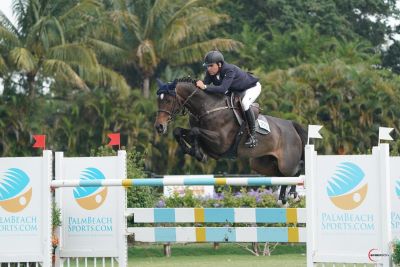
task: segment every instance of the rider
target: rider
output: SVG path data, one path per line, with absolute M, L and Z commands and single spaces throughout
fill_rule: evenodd
M 257 141 L 255 133 L 255 117 L 250 105 L 254 102 L 261 92 L 261 85 L 256 77 L 242 70 L 235 65 L 225 62 L 222 53 L 214 50 L 207 53 L 205 57 L 203 66 L 206 66 L 207 70 L 204 82 L 199 79 L 196 83 L 197 87 L 206 91 L 206 92 L 219 93 L 227 93 L 233 91 L 246 91 L 242 101 L 242 106 L 245 112 L 245 116 L 249 127 L 249 136 L 245 143 L 245 144 L 251 148 L 257 146 Z

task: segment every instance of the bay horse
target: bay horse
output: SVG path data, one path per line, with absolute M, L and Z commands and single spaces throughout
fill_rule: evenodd
M 239 109 L 240 103 L 233 105 L 229 97 L 223 94 L 208 93 L 196 87 L 194 80 L 186 79 L 182 79 L 166 84 L 157 79 L 159 88 L 157 92 L 158 98 L 158 110 L 154 126 L 159 134 L 165 134 L 169 123 L 180 113 L 187 109 L 189 116 L 190 129 L 174 128 L 174 136 L 185 154 L 189 154 L 200 161 L 205 161 L 207 155 L 215 159 L 230 157 L 249 158 L 251 169 L 262 175 L 272 177 L 287 177 L 298 176 L 304 167 L 304 148 L 307 138 L 307 132 L 301 125 L 295 122 L 265 115 L 259 115 L 257 119 L 268 120 L 270 132 L 264 135 L 257 133 L 258 145 L 252 149 L 244 145 L 245 138 L 241 138 L 244 134 L 246 122 L 241 124 L 234 112 Z M 281 186 L 279 198 L 285 204 L 287 199 L 286 186 Z M 292 186 L 289 193 L 297 197 L 296 187 Z M 259 110 L 254 108 L 256 119 Z

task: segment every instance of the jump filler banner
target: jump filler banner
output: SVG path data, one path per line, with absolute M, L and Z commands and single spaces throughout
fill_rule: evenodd
M 118 229 L 125 228 L 125 222 L 121 220 L 120 214 L 120 209 L 125 209 L 125 191 L 123 187 L 109 187 L 95 186 L 91 187 L 77 186 L 78 187 L 61 188 L 57 189 L 56 194 L 57 205 L 63 210 L 61 239 L 60 246 L 60 257 L 67 257 L 80 251 L 86 251 L 86 255 L 89 248 L 92 257 L 118 257 L 119 250 L 123 249 L 120 242 Z M 56 152 L 56 179 L 69 180 L 79 180 L 81 184 L 93 180 L 118 179 L 126 178 L 125 161 L 124 155 L 109 157 L 92 157 L 64 158 L 62 152 Z
M 391 174 L 390 172 L 391 184 L 390 188 L 391 192 L 391 200 L 392 206 L 391 219 L 392 231 L 393 239 L 395 239 L 400 240 L 400 157 L 391 157 L 390 160 L 390 166 Z
M 15 261 L 21 258 L 34 262 L 39 262 L 43 264 L 50 264 L 50 256 L 45 253 L 44 245 L 50 252 L 51 241 L 50 231 L 45 231 L 51 227 L 51 199 L 49 187 L 52 177 L 52 155 L 51 151 L 44 151 L 43 157 L 5 158 L 0 158 L 0 259 L 5 262 L 10 261 Z
M 371 262 L 368 252 L 372 249 L 379 251 L 385 251 L 386 248 L 382 246 L 381 240 L 378 238 L 384 229 L 380 219 L 381 213 L 381 203 L 379 178 L 381 174 L 378 158 L 378 153 L 371 155 L 337 156 L 318 156 L 316 164 L 317 168 L 314 190 L 318 200 L 318 215 L 316 219 L 315 230 L 317 232 L 315 246 L 318 250 L 316 255 L 320 255 L 321 259 L 329 258 L 329 255 L 343 255 L 341 260 L 350 259 L 354 262 Z M 319 256 L 315 256 L 317 261 Z

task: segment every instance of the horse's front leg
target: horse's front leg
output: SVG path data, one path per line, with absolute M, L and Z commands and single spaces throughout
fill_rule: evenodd
M 188 154 L 192 156 L 194 156 L 194 152 L 192 148 L 193 144 L 192 135 L 190 134 L 191 130 L 178 127 L 174 129 L 173 133 L 174 137 L 180 146 L 183 151 L 184 154 Z

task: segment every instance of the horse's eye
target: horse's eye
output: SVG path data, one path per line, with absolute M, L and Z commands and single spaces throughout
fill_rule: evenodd
M 164 97 L 164 94 L 161 94 L 160 97 L 161 101 Z

